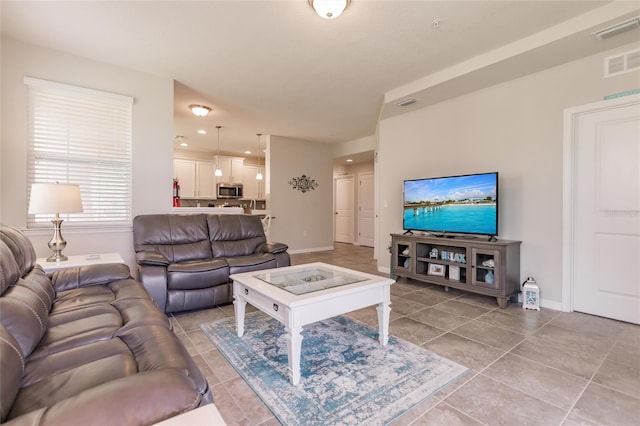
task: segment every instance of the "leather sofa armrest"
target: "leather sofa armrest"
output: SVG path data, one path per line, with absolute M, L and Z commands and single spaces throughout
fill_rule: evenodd
M 273 242 L 268 243 L 264 243 L 258 246 L 256 250 L 257 253 L 268 253 L 275 254 L 284 252 L 288 250 L 288 245 L 281 243 Z
M 165 266 L 169 266 L 170 262 L 165 256 L 158 252 L 150 251 L 142 251 L 136 253 L 136 262 L 140 265 Z
M 57 292 L 83 287 L 95 285 L 103 285 L 108 284 L 114 281 L 131 278 L 129 267 L 125 264 L 119 263 L 113 263 L 109 264 L 99 264 L 68 268 L 56 271 L 51 274 L 52 284 Z

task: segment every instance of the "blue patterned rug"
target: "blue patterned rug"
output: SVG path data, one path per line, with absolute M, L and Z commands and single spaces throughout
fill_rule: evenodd
M 306 326 L 302 332 L 301 381 L 297 387 L 290 384 L 287 372 L 288 358 L 283 324 L 258 311 L 246 314 L 244 337 L 237 337 L 234 317 L 202 324 L 200 327 L 222 354 L 284 425 L 382 425 L 394 420 L 465 372 L 466 368 L 406 341 L 390 335 L 388 345 L 382 347 L 378 341 L 378 330 L 344 316 L 340 316 Z

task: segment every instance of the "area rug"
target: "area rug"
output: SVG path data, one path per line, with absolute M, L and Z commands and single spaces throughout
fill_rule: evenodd
M 257 310 L 245 315 L 245 335 L 240 338 L 236 335 L 235 319 L 231 318 L 200 324 L 202 330 L 223 355 L 284 425 L 378 425 L 387 424 L 402 415 L 465 372 L 467 368 L 396 337 L 390 335 L 388 345 L 383 346 L 378 343 L 378 330 L 344 316 L 340 316 L 306 326 L 302 331 L 301 382 L 297 387 L 290 384 L 287 371 L 288 361 L 284 325 Z

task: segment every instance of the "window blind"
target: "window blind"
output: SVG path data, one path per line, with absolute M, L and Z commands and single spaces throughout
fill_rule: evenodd
M 132 160 L 131 135 L 133 98 L 125 96 L 48 81 L 25 77 L 24 82 L 28 90 L 28 191 L 33 183 L 62 183 L 79 184 L 84 212 L 60 215 L 66 221 L 65 227 L 98 225 L 103 226 L 131 225 L 131 202 Z M 50 226 L 52 214 L 28 214 L 27 227 Z

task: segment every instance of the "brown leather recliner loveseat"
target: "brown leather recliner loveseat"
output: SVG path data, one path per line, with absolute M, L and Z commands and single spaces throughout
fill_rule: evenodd
M 29 240 L 16 229 L 0 225 L 0 424 L 13 425 L 149 425 L 177 415 L 213 401 L 207 382 L 179 339 L 171 330 L 166 315 L 159 310 L 142 285 L 130 277 L 128 266 L 121 264 L 106 264 L 64 269 L 47 275 L 37 263 L 35 252 Z
M 290 265 L 290 257 L 285 244 L 268 242 L 259 216 L 231 214 L 156 214 L 135 216 L 133 223 L 134 246 L 140 279 L 158 305 L 167 313 L 211 307 L 232 302 L 232 285 L 229 279 L 230 274 L 281 267 Z

